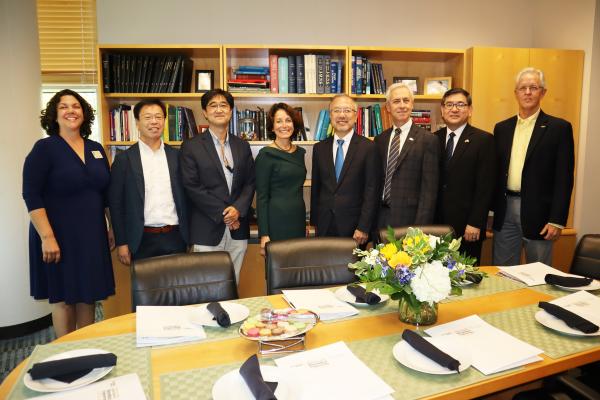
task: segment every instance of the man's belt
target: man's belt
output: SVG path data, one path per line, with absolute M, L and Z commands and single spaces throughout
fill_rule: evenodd
M 159 227 L 144 226 L 144 232 L 147 233 L 155 233 L 153 234 L 162 233 L 167 233 L 172 231 L 178 227 L 177 225 L 167 225 Z
M 506 192 L 507 196 L 516 197 L 521 197 L 521 192 L 519 191 L 506 190 Z

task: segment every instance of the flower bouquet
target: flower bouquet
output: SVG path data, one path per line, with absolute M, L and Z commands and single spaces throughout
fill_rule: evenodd
M 477 284 L 487 275 L 474 266 L 475 259 L 459 253 L 460 239 L 453 239 L 451 233 L 441 237 L 425 234 L 418 228 L 408 228 L 407 234 L 399 240 L 395 240 L 393 228 L 389 227 L 387 237 L 388 243 L 379 245 L 369 250 L 354 249 L 354 254 L 360 257 L 359 261 L 347 265 L 353 270 L 360 281 L 366 283 L 366 291 L 378 289 L 380 293 L 390 295 L 392 299 L 399 299 L 399 317 L 402 321 L 414 324 L 426 325 L 435 323 L 437 319 L 437 304 L 448 296 L 462 294 L 462 286 L 473 283 Z

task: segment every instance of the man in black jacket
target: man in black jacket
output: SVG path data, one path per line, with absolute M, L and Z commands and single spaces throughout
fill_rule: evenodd
M 141 100 L 134 108 L 134 115 L 140 135 L 140 141 L 116 156 L 112 166 L 108 198 L 119 260 L 124 264 L 129 265 L 131 260 L 162 255 L 186 252 L 188 232 L 186 202 L 180 179 L 178 151 L 166 144 L 162 140 L 166 112 L 165 105 L 158 99 Z
M 546 91 L 543 72 L 533 68 L 526 68 L 517 75 L 515 90 L 515 95 L 519 105 L 519 114 L 496 124 L 494 131 L 497 159 L 497 176 L 494 203 L 494 235 L 493 258 L 494 265 L 515 265 L 520 263 L 521 247 L 525 247 L 527 262 L 541 261 L 547 265 L 551 265 L 552 247 L 553 241 L 559 237 L 567 221 L 573 184 L 574 164 L 574 143 L 571 123 L 546 114 L 539 108 Z
M 485 238 L 488 213 L 494 188 L 494 172 L 495 164 L 493 135 L 472 126 L 467 122 L 472 113 L 472 99 L 470 94 L 462 88 L 452 88 L 443 95 L 441 103 L 441 113 L 446 126 L 435 133 L 439 141 L 441 155 L 440 164 L 440 189 L 438 197 L 436 219 L 437 223 L 451 225 L 457 236 L 462 238 L 460 251 L 480 260 L 482 243 Z
M 255 189 L 255 178 L 254 163 L 249 144 L 228 131 L 228 125 L 231 118 L 234 102 L 232 94 L 220 89 L 215 89 L 205 93 L 201 99 L 203 113 L 209 125 L 208 130 L 183 144 L 181 151 L 181 166 L 183 185 L 191 203 L 190 212 L 190 243 L 194 245 L 194 251 L 228 251 L 234 264 L 236 279 L 238 283 L 249 234 L 248 216 Z

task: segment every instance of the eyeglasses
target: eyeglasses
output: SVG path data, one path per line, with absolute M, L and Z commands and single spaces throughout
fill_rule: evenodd
M 222 103 L 210 103 L 207 105 L 207 109 L 208 109 L 211 111 L 215 111 L 219 109 L 219 108 L 225 111 L 226 111 L 230 110 L 230 106 L 228 103 L 224 102 Z
M 347 115 L 351 114 L 356 112 L 357 111 L 351 108 L 336 108 L 330 111 L 336 115 L 344 114 Z
M 153 120 L 160 122 L 164 120 L 164 116 L 160 114 L 154 115 L 148 114 L 144 114 L 146 115 L 142 115 L 141 118 L 144 122 L 149 122 Z
M 463 102 L 455 102 L 457 103 L 451 102 L 447 102 L 443 104 L 443 105 L 446 110 L 451 110 L 455 107 L 459 110 L 464 110 L 467 106 L 468 108 L 468 104 Z
M 525 86 L 519 87 L 518 86 L 517 91 L 521 93 L 526 93 L 528 89 L 531 93 L 535 93 L 542 89 L 544 89 L 538 86 L 533 85 L 531 86 Z

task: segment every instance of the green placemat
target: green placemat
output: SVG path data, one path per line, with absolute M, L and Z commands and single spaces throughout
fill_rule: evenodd
M 495 374 L 486 376 L 472 367 L 458 374 L 444 375 L 435 375 L 418 372 L 403 366 L 393 357 L 392 350 L 393 346 L 401 340 L 401 335 L 396 334 L 384 337 L 364 340 L 348 343 L 348 347 L 370 368 L 389 385 L 396 391 L 392 396 L 397 399 L 414 399 L 432 395 L 485 380 L 501 374 Z M 504 373 L 515 371 L 511 370 Z
M 212 388 L 215 382 L 223 375 L 232 370 L 237 369 L 241 366 L 243 362 L 233 363 L 204 368 L 164 374 L 160 374 L 160 382 L 161 400 L 187 400 L 191 399 L 198 400 L 212 400 Z M 272 359 L 268 358 L 260 358 L 260 365 L 275 365 Z
M 238 337 L 240 336 L 238 332 L 241 322 L 234 324 L 227 328 L 215 327 L 204 327 L 207 337 L 207 338 L 201 342 L 211 341 L 218 341 Z M 254 297 L 248 298 L 234 300 L 233 302 L 244 305 L 250 309 L 250 317 L 260 313 L 261 309 L 266 308 L 272 308 L 271 303 L 264 297 Z
M 132 373 L 136 373 L 139 377 L 143 388 L 148 398 L 152 398 L 150 353 L 148 348 L 136 348 L 136 343 L 135 334 L 126 334 L 95 339 L 58 343 L 36 346 L 30 357 L 27 367 L 23 369 L 15 384 L 8 398 L 10 400 L 20 400 L 42 395 L 43 393 L 33 391 L 25 387 L 23 383 L 23 377 L 25 373 L 33 364 L 53 355 L 67 351 L 78 349 L 93 348 L 102 349 L 113 353 L 117 355 L 117 365 L 104 379 L 111 378 Z
M 534 317 L 535 313 L 541 309 L 536 305 L 528 306 L 490 314 L 480 315 L 484 320 L 496 327 L 534 346 L 544 350 L 545 354 L 554 359 L 573 354 L 595 347 L 600 346 L 600 337 L 581 337 L 568 335 L 560 333 L 545 327 L 536 321 Z
M 466 300 L 479 297 L 486 296 L 498 293 L 512 291 L 528 287 L 524 284 L 510 279 L 495 275 L 488 275 L 488 277 L 484 278 L 480 284 L 467 286 L 463 287 L 462 294 L 461 296 L 453 296 L 442 301 L 442 303 Z
M 552 285 L 546 284 L 542 285 L 539 285 L 530 287 L 530 289 L 555 297 L 561 297 L 574 293 L 573 291 L 569 291 L 558 288 Z M 589 293 L 595 294 L 595 292 L 591 292 Z

